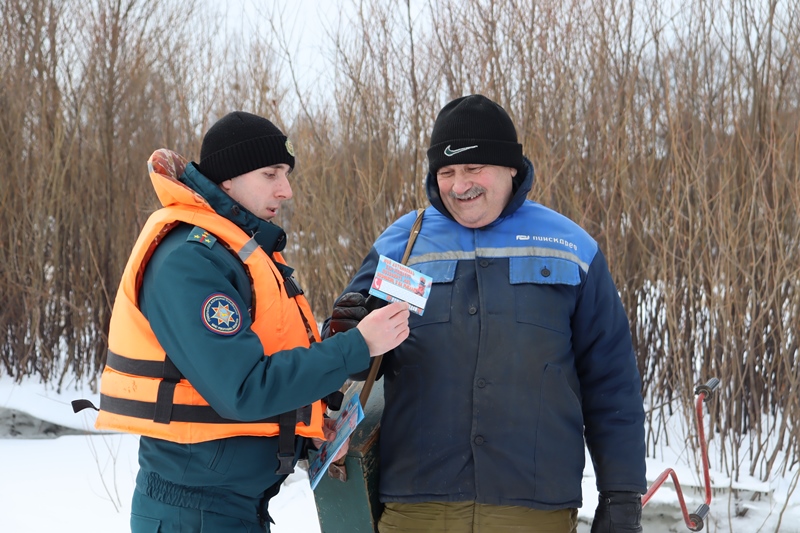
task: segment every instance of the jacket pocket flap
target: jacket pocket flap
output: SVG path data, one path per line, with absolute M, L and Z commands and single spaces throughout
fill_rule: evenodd
M 572 261 L 560 258 L 535 256 L 533 257 L 510 257 L 509 262 L 509 276 L 511 284 L 522 284 L 526 283 L 576 285 L 580 284 L 580 266 Z
M 444 261 L 437 261 L 414 264 L 411 268 L 431 277 L 434 283 L 448 283 L 453 282 L 457 264 L 457 260 L 448 260 Z

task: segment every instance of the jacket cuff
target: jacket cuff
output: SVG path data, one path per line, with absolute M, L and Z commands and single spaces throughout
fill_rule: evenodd
M 342 344 L 340 347 L 343 353 L 343 357 L 347 374 L 352 375 L 357 374 L 369 369 L 370 359 L 369 349 L 361 333 L 356 327 L 352 329 L 338 334 L 330 339 L 339 339 Z

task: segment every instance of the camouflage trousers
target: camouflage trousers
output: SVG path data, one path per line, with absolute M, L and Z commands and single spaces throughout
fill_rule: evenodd
M 378 525 L 378 533 L 567 533 L 577 533 L 577 509 L 539 510 L 516 506 L 501 506 L 482 504 L 471 502 L 426 502 L 417 504 L 387 503 Z

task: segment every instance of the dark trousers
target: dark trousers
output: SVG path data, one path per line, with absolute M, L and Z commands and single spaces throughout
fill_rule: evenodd
M 257 523 L 245 521 L 237 518 L 204 510 L 169 505 L 149 497 L 135 489 L 133 496 L 131 518 L 131 533 L 224 533 L 228 532 L 237 533 L 260 533 L 269 532 L 269 524 L 264 528 Z
M 565 509 L 549 511 L 539 510 L 516 506 L 500 506 L 481 504 L 470 502 L 427 502 L 417 504 L 387 503 L 378 525 L 379 533 L 573 533 L 577 533 L 577 509 Z

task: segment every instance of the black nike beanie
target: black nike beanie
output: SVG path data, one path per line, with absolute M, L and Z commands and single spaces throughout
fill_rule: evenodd
M 484 164 L 516 168 L 522 175 L 524 169 L 522 145 L 517 142 L 517 134 L 513 123 L 509 116 L 501 106 L 482 95 L 470 95 L 456 99 L 445 105 L 438 115 L 431 134 L 430 147 L 427 152 L 430 173 L 435 176 L 438 170 L 445 166 L 457 164 Z
M 295 164 L 294 150 L 290 140 L 269 120 L 247 112 L 235 111 L 224 116 L 209 128 L 202 141 L 200 159 L 198 170 L 213 182 L 219 184 L 227 180 L 263 167 L 279 164 L 286 164 L 293 169 Z

